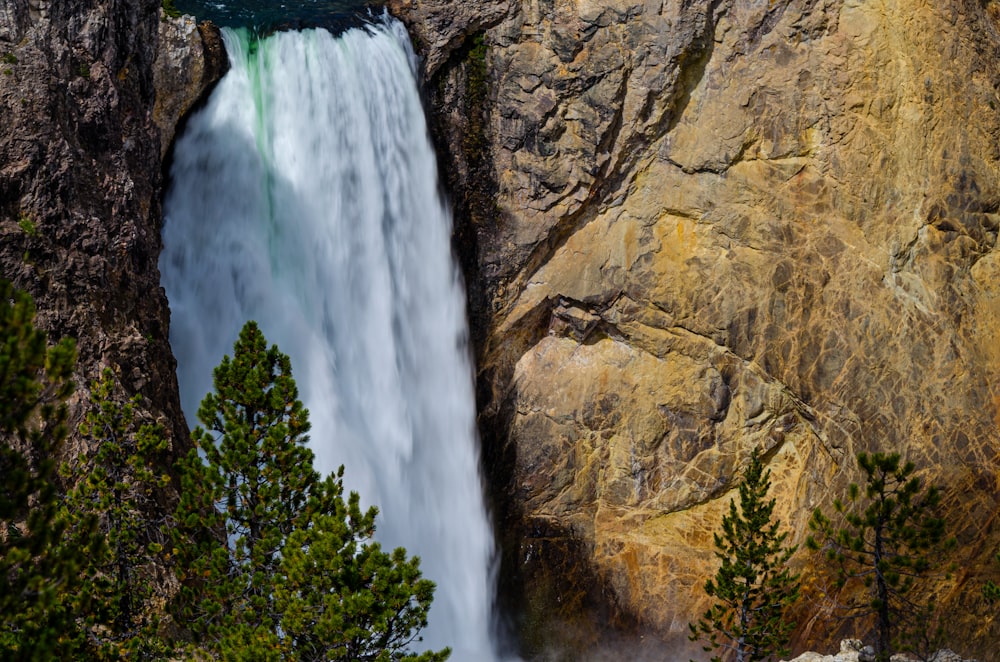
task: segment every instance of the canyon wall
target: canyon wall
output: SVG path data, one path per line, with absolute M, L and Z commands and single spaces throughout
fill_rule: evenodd
M 687 624 L 706 604 L 700 587 L 713 570 L 711 538 L 750 450 L 765 450 L 782 520 L 801 542 L 811 508 L 828 505 L 859 474 L 853 457 L 858 450 L 899 450 L 944 490 L 959 569 L 937 587 L 959 652 L 994 660 L 995 624 L 977 596 L 1000 541 L 997 513 L 1000 436 L 1000 164 L 1000 3 L 988 0 L 390 0 L 391 9 L 406 20 L 422 53 L 432 125 L 458 218 L 456 238 L 469 286 L 486 468 L 504 549 L 503 594 L 527 651 L 571 659 L 622 659 L 626 649 L 681 658 Z M 187 23 L 161 21 L 158 0 L 3 0 L 0 9 L 0 274 L 32 293 L 49 336 L 78 339 L 80 384 L 113 367 L 125 396 L 140 391 L 150 405 L 145 417 L 166 422 L 177 454 L 188 446 L 167 337 L 169 314 L 159 280 L 161 168 L 176 122 L 223 69 L 217 39 Z M 813 592 L 800 609 L 797 644 L 833 645 L 840 627 Z M 810 576 L 817 560 L 803 550 L 794 562 Z
M 0 7 L 0 203 L 0 275 L 33 295 L 38 310 L 37 323 L 53 339 L 67 336 L 76 339 L 79 358 L 75 375 L 77 390 L 70 404 L 73 429 L 82 417 L 90 383 L 107 367 L 114 371 L 121 400 L 139 392 L 146 398 L 142 419 L 163 422 L 170 437 L 172 457 L 187 451 L 190 443 L 178 396 L 174 362 L 168 342 L 169 313 L 157 266 L 161 243 L 162 160 L 179 119 L 225 69 L 226 59 L 217 30 L 195 28 L 191 20 L 161 18 L 159 0 L 4 0 Z M 73 455 L 85 450 L 78 435 L 72 435 L 64 451 Z
M 762 449 L 772 472 L 780 519 L 801 544 L 811 510 L 830 504 L 858 474 L 858 451 L 899 451 L 943 490 L 959 570 L 935 586 L 954 640 L 985 659 L 994 659 L 995 612 L 984 609 L 978 591 L 1000 542 L 996 513 L 1000 494 L 1000 113 L 1000 4 L 995 0 L 599 0 L 390 0 L 390 7 L 408 23 L 421 53 L 434 133 L 457 214 L 456 240 L 469 286 L 485 459 L 504 548 L 503 591 L 522 636 L 522 651 L 569 659 L 600 658 L 602 649 L 633 642 L 635 650 L 683 658 L 687 624 L 707 606 L 702 584 L 714 571 L 712 539 L 751 449 Z M 795 645 L 834 646 L 844 629 L 812 585 L 799 610 Z M 794 558 L 811 585 L 819 560 L 803 549 Z

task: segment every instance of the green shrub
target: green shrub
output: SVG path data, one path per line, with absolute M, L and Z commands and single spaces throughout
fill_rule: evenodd
M 30 237 L 36 237 L 38 234 L 37 225 L 27 213 L 21 213 L 18 219 L 18 225 L 23 232 Z
M 174 3 L 174 0 L 162 0 L 161 5 L 165 16 L 172 18 L 178 18 L 182 15 L 181 11 L 177 9 Z

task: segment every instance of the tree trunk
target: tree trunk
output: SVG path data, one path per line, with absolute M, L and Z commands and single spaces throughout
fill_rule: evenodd
M 736 662 L 746 662 L 748 656 L 746 636 L 749 621 L 749 616 L 750 608 L 747 603 L 749 599 L 745 590 L 740 610 L 740 635 L 737 641 Z
M 879 603 L 877 614 L 877 624 L 876 655 L 879 662 L 889 659 L 890 641 L 890 621 L 889 594 L 887 584 L 881 566 L 884 553 L 883 544 L 883 532 L 884 522 L 880 521 L 875 525 L 874 556 L 876 587 L 876 596 Z

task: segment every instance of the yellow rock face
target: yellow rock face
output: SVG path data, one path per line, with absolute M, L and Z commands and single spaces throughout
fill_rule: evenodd
M 701 585 L 715 572 L 712 538 L 751 448 L 766 450 L 782 521 L 802 543 L 811 509 L 828 506 L 858 474 L 858 451 L 899 451 L 944 490 L 960 570 L 938 589 L 957 638 L 985 656 L 990 636 L 977 594 L 999 540 L 1000 430 L 1000 8 L 997 0 L 521 0 L 485 32 L 493 103 L 487 135 L 500 213 L 495 225 L 479 229 L 481 266 L 495 295 L 479 366 L 487 397 L 484 420 L 511 460 L 512 517 L 521 524 L 519 564 L 533 620 L 588 582 L 599 584 L 595 622 L 617 619 L 645 634 L 679 642 L 706 604 Z M 803 605 L 799 642 L 832 645 L 839 637 L 836 624 L 816 612 L 816 601 Z M 571 548 L 588 569 L 583 581 L 554 560 L 538 561 L 546 548 L 553 558 Z M 794 562 L 809 575 L 819 559 L 801 550 Z

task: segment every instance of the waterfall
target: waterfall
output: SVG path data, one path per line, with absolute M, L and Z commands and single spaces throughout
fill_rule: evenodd
M 232 67 L 177 142 L 166 203 L 160 268 L 172 311 L 171 343 L 176 356 L 184 412 L 193 423 L 200 399 L 212 389 L 212 369 L 231 348 L 245 320 L 256 319 L 267 338 L 288 354 L 313 426 L 310 443 L 323 473 L 345 464 L 345 484 L 381 510 L 376 537 L 387 547 L 403 546 L 421 557 L 423 574 L 438 585 L 423 643 L 430 649 L 452 646 L 454 661 L 496 659 L 491 639 L 493 541 L 482 498 L 464 295 L 450 247 L 451 219 L 439 195 L 435 161 L 414 77 L 414 55 L 400 23 L 389 20 L 335 37 L 323 30 L 279 33 L 255 43 L 243 32 L 224 33 Z

